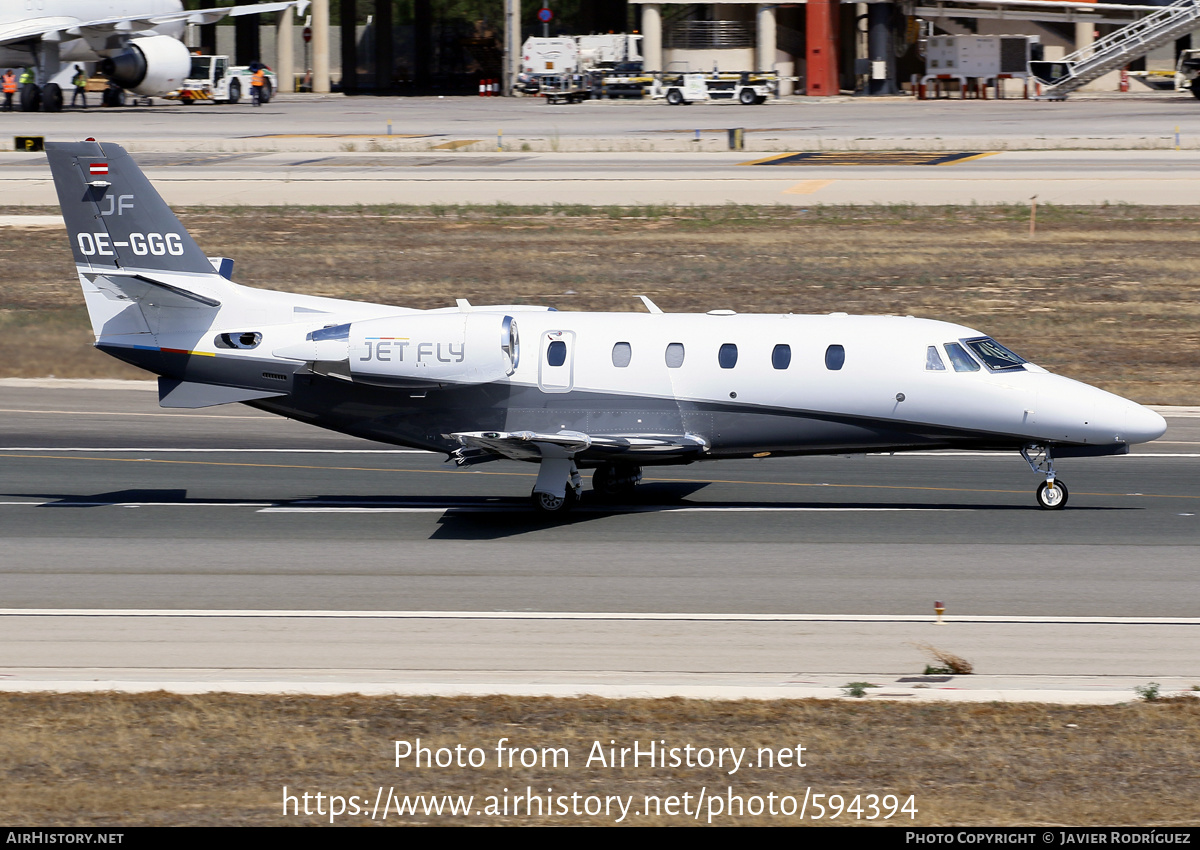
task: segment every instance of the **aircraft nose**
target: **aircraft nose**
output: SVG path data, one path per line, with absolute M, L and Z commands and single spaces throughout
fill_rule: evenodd
M 1135 404 L 1130 404 L 1126 411 L 1124 436 L 1127 443 L 1140 443 L 1152 441 L 1160 437 L 1165 433 L 1167 425 L 1166 420 L 1158 413 L 1143 406 Z

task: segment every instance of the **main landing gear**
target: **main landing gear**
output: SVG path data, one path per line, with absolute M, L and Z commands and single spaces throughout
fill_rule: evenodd
M 531 496 L 533 506 L 538 511 L 547 514 L 561 514 L 568 510 L 579 497 L 582 490 L 582 479 L 572 457 L 543 457 L 539 464 L 539 472 Z
M 543 458 L 539 465 L 539 473 L 531 497 L 534 508 L 543 514 L 562 514 L 580 499 L 582 488 L 581 475 L 571 458 Z M 614 499 L 628 497 L 642 478 L 642 470 L 640 466 L 629 464 L 601 463 L 593 473 L 592 486 L 596 494 L 603 498 Z
M 1051 448 L 1043 445 L 1029 445 L 1021 449 L 1021 454 L 1036 474 L 1045 474 L 1045 481 L 1037 488 L 1036 497 L 1039 507 L 1048 510 L 1058 510 L 1064 508 L 1068 499 L 1068 490 L 1061 480 L 1056 479 Z

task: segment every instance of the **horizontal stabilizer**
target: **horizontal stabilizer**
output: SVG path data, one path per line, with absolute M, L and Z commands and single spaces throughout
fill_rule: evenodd
M 123 274 L 109 273 L 101 275 L 85 274 L 88 280 L 115 300 L 125 300 L 150 306 L 196 308 L 219 308 L 222 302 L 152 278 L 141 274 Z
M 183 381 L 159 377 L 158 384 L 160 406 L 166 408 L 187 408 L 191 409 L 282 396 L 284 393 Z

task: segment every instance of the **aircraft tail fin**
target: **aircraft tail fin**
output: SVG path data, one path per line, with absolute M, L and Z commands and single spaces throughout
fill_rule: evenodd
M 214 275 L 214 267 L 127 152 L 119 145 L 88 140 L 81 142 L 48 142 L 45 147 L 75 260 L 80 272 L 127 272 L 132 271 Z

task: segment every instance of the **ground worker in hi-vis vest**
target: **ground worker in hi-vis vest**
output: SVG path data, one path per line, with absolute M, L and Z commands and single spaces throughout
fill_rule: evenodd
M 265 81 L 265 67 L 259 66 L 252 76 L 251 84 L 253 105 L 256 107 L 261 105 L 263 88 Z
M 88 76 L 81 66 L 75 65 L 76 72 L 72 79 L 72 83 L 74 87 L 74 91 L 70 105 L 74 108 L 77 98 L 82 98 L 83 108 L 87 109 L 87 100 L 86 96 L 88 80 Z
M 4 100 L 3 111 L 13 111 L 13 96 L 18 90 L 18 83 L 17 78 L 12 69 L 7 69 L 2 79 L 2 87 L 4 95 Z

